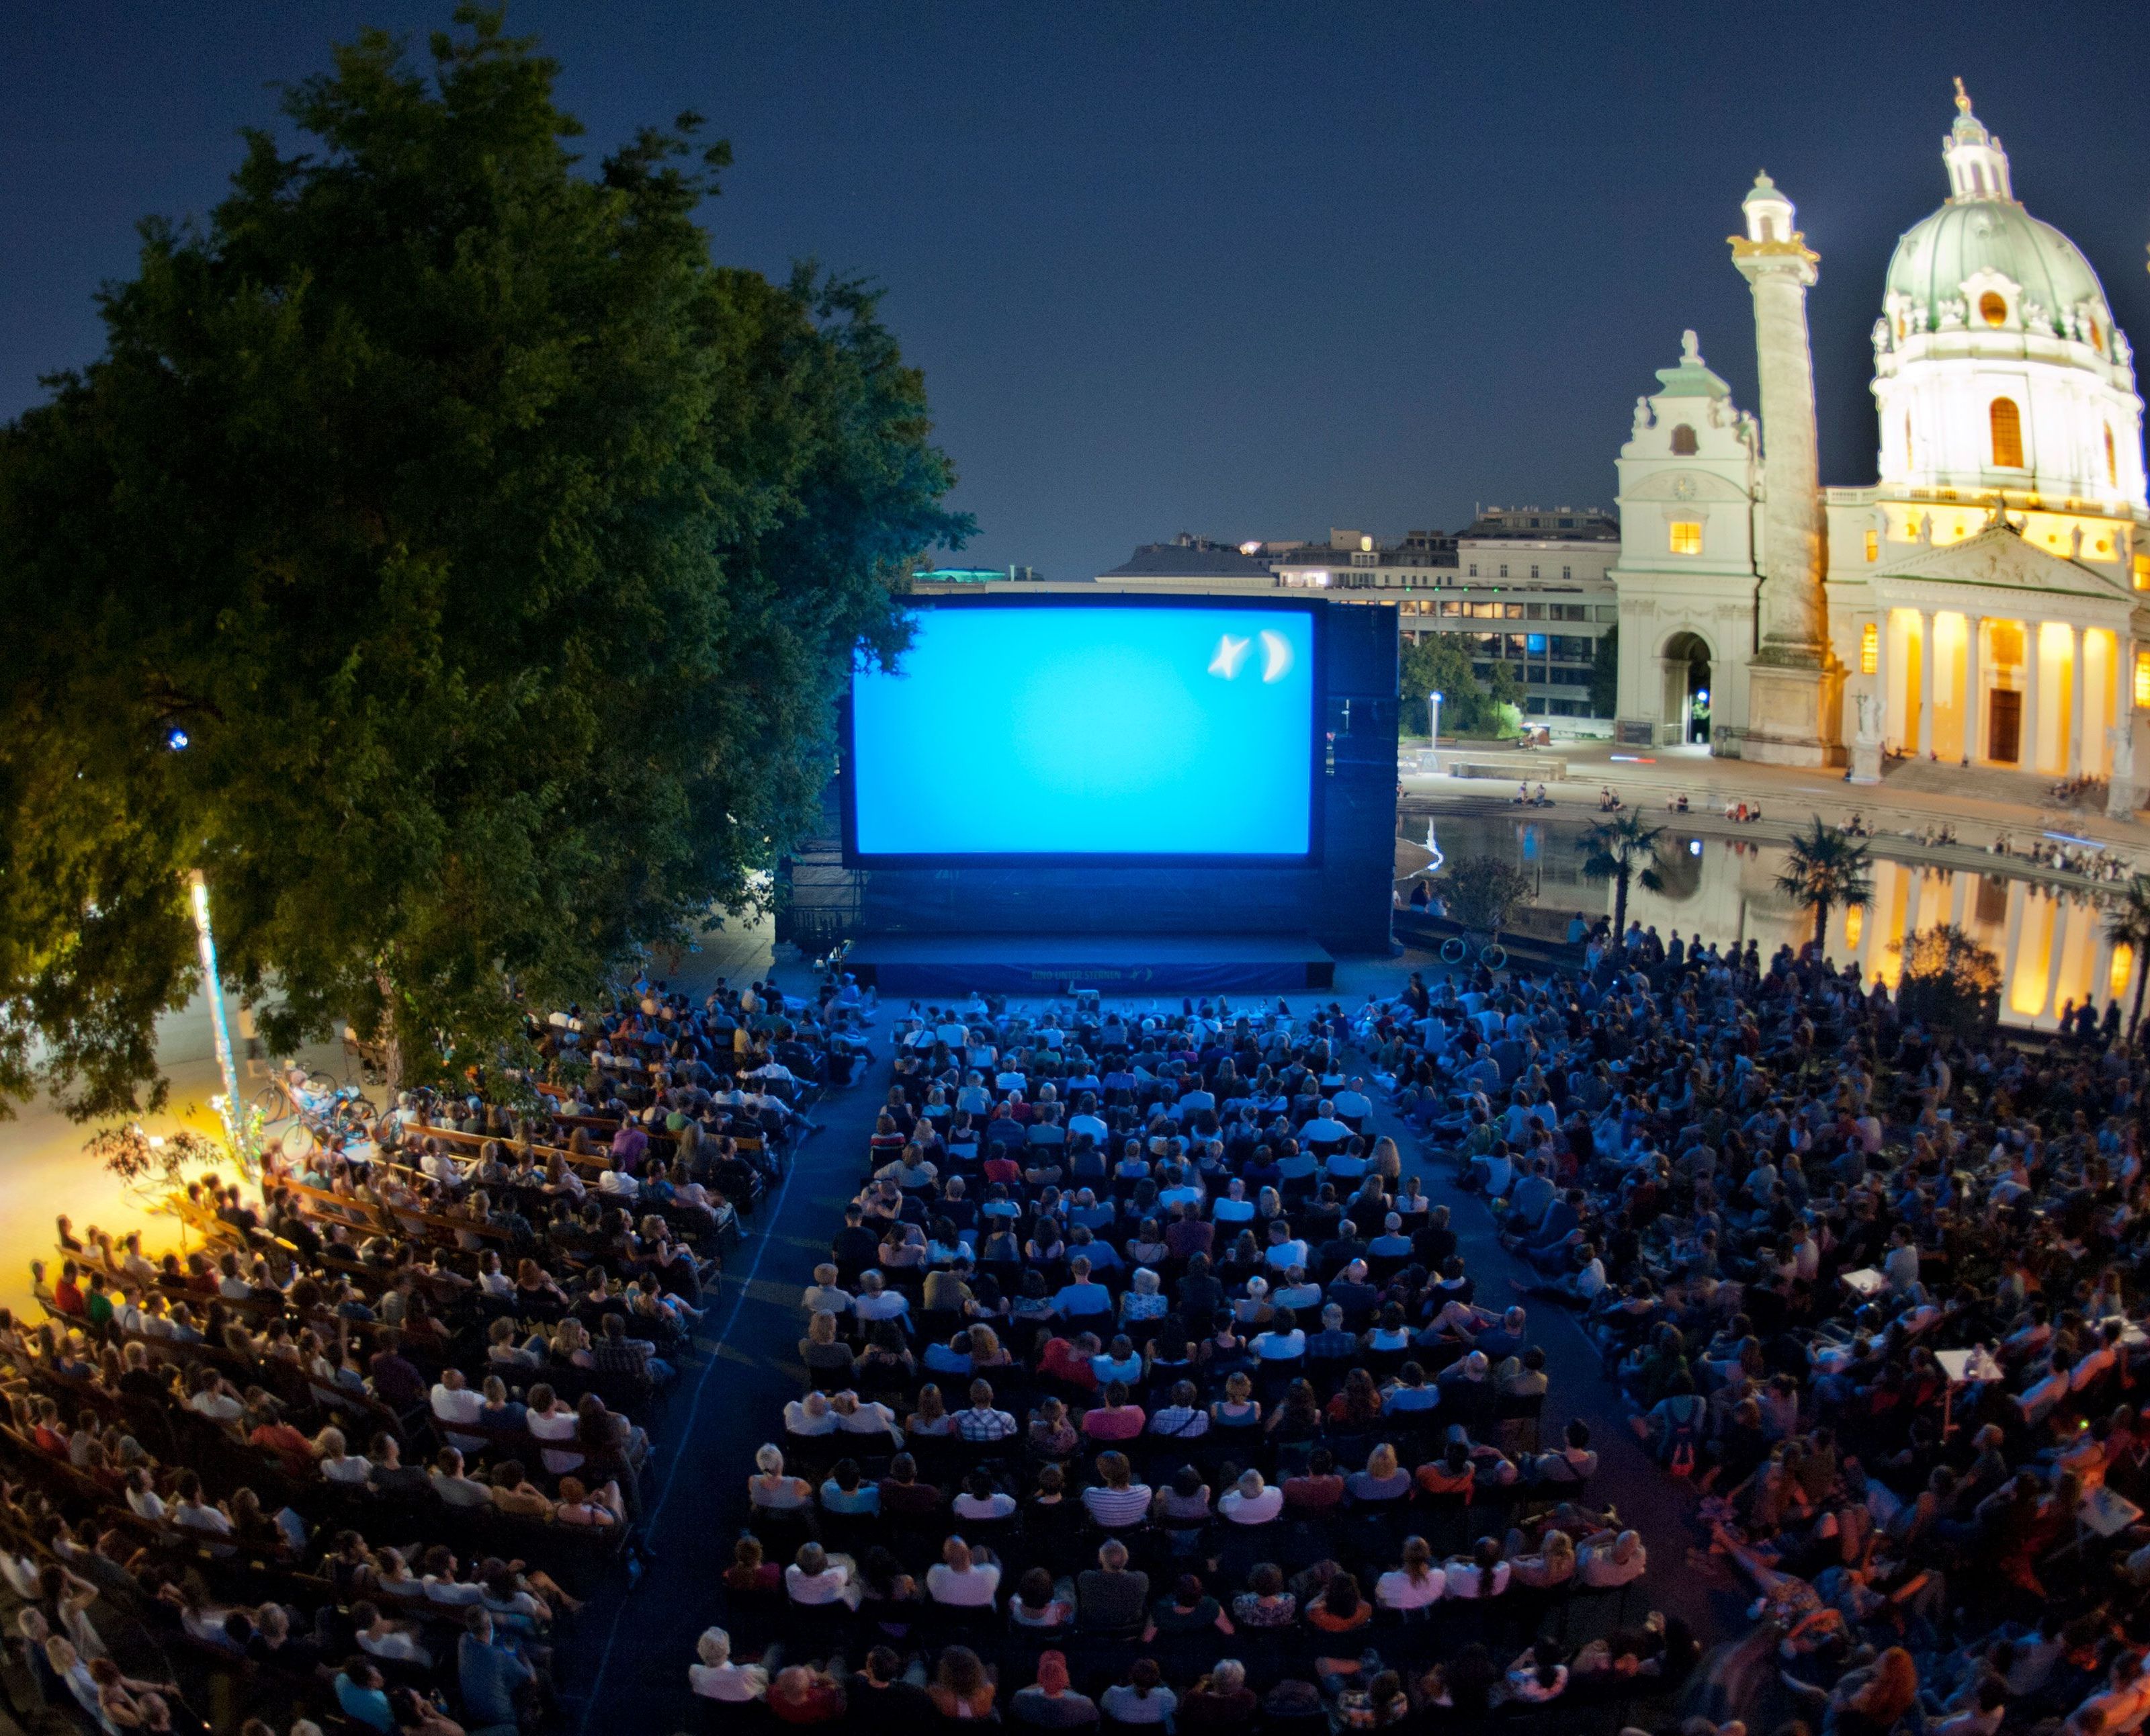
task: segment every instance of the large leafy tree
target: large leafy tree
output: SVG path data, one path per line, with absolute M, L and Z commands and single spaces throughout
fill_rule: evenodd
M 180 873 L 207 871 L 229 983 L 260 1003 L 264 1035 L 280 1047 L 351 1018 L 418 1077 L 492 1054 L 516 1029 L 515 996 L 588 993 L 618 961 L 733 906 L 811 815 L 831 759 L 830 698 L 853 658 L 900 649 L 901 578 L 913 553 L 968 528 L 941 507 L 952 473 L 929 441 L 924 391 L 860 288 L 802 271 L 786 284 L 715 264 L 694 214 L 729 157 L 686 115 L 590 166 L 575 154 L 576 123 L 553 103 L 554 64 L 487 12 L 464 8 L 421 66 L 388 35 L 366 33 L 284 100 L 310 149 L 296 155 L 252 133 L 229 197 L 199 229 L 145 223 L 138 275 L 104 291 L 105 353 L 0 435 L 0 602 L 12 629 L 0 693 L 0 1105 L 48 1082 L 83 1116 L 159 1101 L 152 1022 L 197 984 Z
M 2146 979 L 2150 979 L 2150 876 L 2137 872 L 2107 905 L 2103 922 L 2104 934 L 2117 946 L 2126 946 L 2130 950 L 2134 988 L 2127 1031 L 2132 1042 L 2142 1019 Z

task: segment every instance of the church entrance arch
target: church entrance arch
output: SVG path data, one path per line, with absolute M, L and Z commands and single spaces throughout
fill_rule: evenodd
M 1663 721 L 1669 743 L 1707 744 L 1710 742 L 1713 694 L 1712 654 L 1707 641 L 1692 630 L 1681 630 L 1668 637 L 1660 654 L 1663 679 Z

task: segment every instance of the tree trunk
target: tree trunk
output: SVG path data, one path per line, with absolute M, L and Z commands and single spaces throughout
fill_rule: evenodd
M 1631 871 L 1623 862 L 1616 876 L 1616 901 L 1613 943 L 1616 949 L 1624 945 L 1624 936 Z
M 1831 901 L 1823 898 L 1816 901 L 1814 943 L 1818 959 L 1825 958 L 1826 926 L 1831 908 Z
M 2134 971 L 2136 978 L 2132 1013 L 2130 1020 L 2128 1034 L 2131 1045 L 2134 1041 L 2142 1017 L 2146 977 L 2150 977 L 2150 957 L 2146 957 L 2142 948 L 2137 947 L 2134 962 Z
M 382 1053 L 382 1067 L 392 1106 L 394 1095 L 404 1088 L 403 1056 L 396 992 L 392 979 L 385 969 L 376 969 L 374 978 L 381 997 L 381 1013 L 376 1037 Z

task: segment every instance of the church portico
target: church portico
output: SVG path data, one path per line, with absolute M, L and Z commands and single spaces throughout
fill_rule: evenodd
M 2150 613 L 2112 576 L 2031 548 L 2009 526 L 1996 526 L 1965 543 L 1925 552 L 1895 569 L 1830 587 L 1832 613 L 1841 626 L 1840 658 L 1856 672 L 1856 690 L 1872 696 L 1880 739 L 1889 750 L 1923 760 L 2064 777 L 2108 778 L 2113 771 L 2117 729 L 2135 727 L 2135 645 L 2150 642 Z

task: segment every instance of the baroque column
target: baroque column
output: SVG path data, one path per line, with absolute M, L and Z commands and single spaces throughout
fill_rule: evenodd
M 2023 622 L 2025 648 L 2021 733 L 2019 744 L 2018 770 L 2036 774 L 2039 770 L 2039 747 L 2041 699 L 2041 623 L 2033 618 Z
M 1758 648 L 1749 666 L 1749 718 L 1741 755 L 1769 763 L 1818 767 L 1842 762 L 1839 742 L 1842 676 L 1828 649 L 1824 584 L 1824 524 L 1819 505 L 1814 381 L 1804 296 L 1817 278 L 1818 259 L 1794 227 L 1794 208 L 1764 173 L 1742 203 L 1747 233 L 1730 239 L 1734 265 L 1750 284 L 1755 310 L 1765 487 Z
M 2083 739 L 2086 711 L 2085 629 L 2081 624 L 2072 627 L 2072 659 L 2070 684 L 2071 707 L 2070 731 L 2064 776 L 2081 775 L 2085 764 Z
M 1934 751 L 1934 714 L 1938 673 L 1936 650 L 1936 618 L 1934 610 L 1927 608 L 1920 611 L 1921 639 L 1920 658 L 1920 689 L 1915 758 L 1929 758 Z
M 1983 618 L 1967 613 L 1963 617 L 1965 626 L 1964 661 L 1959 691 L 1959 714 L 1961 720 L 1961 764 L 1970 766 L 1977 751 L 1976 744 L 1979 719 L 1978 674 L 1981 659 Z

